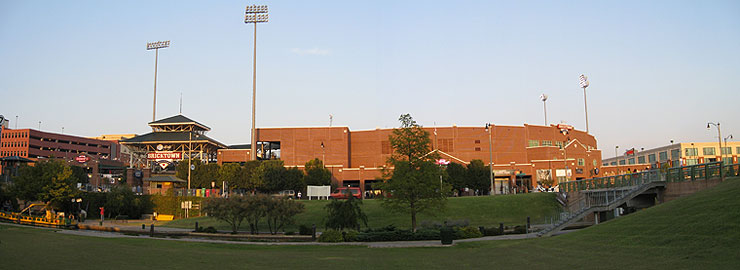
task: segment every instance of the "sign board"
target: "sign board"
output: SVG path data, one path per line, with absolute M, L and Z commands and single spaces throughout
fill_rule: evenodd
M 184 209 L 191 209 L 192 207 L 192 201 L 182 201 L 181 204 L 181 208 Z
M 156 151 L 158 152 L 153 152 L 147 153 L 147 159 L 154 160 L 175 160 L 182 159 L 182 152 L 162 152 Z
M 77 157 L 76 156 L 75 160 L 80 163 L 84 163 L 90 160 L 90 158 L 84 155 L 81 155 Z
M 321 197 L 325 197 L 327 198 L 327 200 L 330 195 L 331 190 L 331 186 L 307 186 L 307 195 L 310 201 L 310 199 L 315 196 L 320 198 L 318 199 L 321 199 Z
M 160 160 L 159 162 L 158 160 L 158 164 L 164 171 L 171 163 L 169 161 L 165 160 Z

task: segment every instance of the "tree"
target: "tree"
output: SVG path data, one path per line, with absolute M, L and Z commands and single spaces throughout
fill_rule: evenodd
M 477 160 L 472 160 L 468 166 L 467 175 L 467 180 L 466 185 L 470 188 L 475 190 L 479 190 L 479 194 L 482 194 L 490 192 L 490 172 L 488 166 L 484 165 L 483 161 L 475 159 Z
M 109 216 L 114 217 L 118 215 L 124 215 L 135 219 L 140 217 L 143 213 L 151 211 L 153 205 L 149 196 L 136 196 L 129 186 L 124 184 L 120 184 L 113 187 L 109 192 L 105 194 L 105 211 Z
M 287 170 L 285 176 L 285 189 L 290 190 L 301 191 L 305 189 L 304 176 L 303 172 L 296 167 L 292 167 Z
M 270 193 L 279 192 L 277 191 L 284 190 L 288 186 L 286 182 L 286 178 L 287 170 L 284 166 L 283 160 L 267 160 L 261 162 L 259 169 L 258 169 L 262 183 L 262 191 Z
M 466 187 L 467 177 L 467 171 L 466 167 L 460 164 L 453 162 L 447 165 L 446 172 L 446 182 L 450 184 L 453 190 L 460 191 Z
M 248 186 L 248 175 L 246 169 L 242 166 L 238 164 L 234 163 L 227 163 L 219 167 L 218 174 L 218 186 L 221 186 L 223 182 L 226 182 L 230 190 L 241 188 L 245 190 Z
M 245 163 L 244 168 L 246 175 L 247 175 L 246 182 L 242 188 L 252 191 L 254 193 L 258 189 L 262 188 L 263 184 L 259 168 L 262 162 L 258 160 L 253 160 Z
M 267 210 L 265 211 L 266 217 L 271 234 L 275 235 L 285 225 L 294 223 L 294 216 L 304 211 L 304 206 L 302 203 L 284 198 L 271 198 L 267 204 Z
M 35 163 L 35 166 L 22 166 L 19 172 L 19 176 L 14 179 L 13 192 L 18 198 L 27 202 L 29 201 L 40 200 L 46 203 L 47 207 L 58 210 L 71 210 L 71 199 L 78 196 L 79 191 L 75 185 L 81 180 L 73 174 L 73 170 L 65 162 L 58 160 L 46 160 Z
M 246 196 L 246 218 L 249 224 L 250 228 L 250 232 L 253 234 L 259 234 L 259 228 L 258 228 L 260 220 L 265 217 L 270 198 L 269 196 L 261 194 L 257 194 L 259 195 Z
M 206 198 L 203 203 L 203 212 L 207 213 L 210 216 L 227 223 L 230 225 L 234 234 L 237 232 L 241 224 L 248 216 L 249 206 L 250 202 L 249 197 L 237 196 L 226 198 Z
M 327 220 L 325 224 L 327 228 L 342 230 L 346 228 L 359 229 L 360 221 L 367 227 L 367 217 L 361 207 L 362 201 L 356 198 L 350 194 L 347 194 L 348 199 L 343 201 L 337 200 L 333 200 L 328 204 L 324 206 L 328 213 Z M 349 193 L 349 190 L 346 191 Z
M 305 168 L 306 174 L 304 178 L 304 183 L 307 185 L 318 186 L 331 185 L 331 178 L 332 176 L 331 171 L 325 168 L 322 161 L 320 159 L 316 158 L 305 163 Z
M 451 188 L 448 183 L 440 183 L 439 178 L 441 172 L 438 166 L 431 161 L 433 157 L 429 155 L 430 144 L 429 133 L 423 130 L 408 113 L 400 116 L 401 127 L 393 130 L 389 138 L 394 151 L 393 155 L 389 160 L 390 165 L 395 168 L 386 174 L 386 181 L 377 185 L 382 189 L 390 192 L 390 196 L 382 199 L 382 206 L 394 212 L 405 212 L 411 215 L 412 230 L 416 232 L 417 220 L 417 214 L 422 213 L 434 214 L 444 208 L 447 194 Z

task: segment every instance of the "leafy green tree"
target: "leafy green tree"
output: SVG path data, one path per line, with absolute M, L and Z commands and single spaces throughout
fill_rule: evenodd
M 285 176 L 285 189 L 290 190 L 295 190 L 296 192 L 304 190 L 306 186 L 304 182 L 304 176 L 303 172 L 296 167 L 292 167 L 287 169 Z
M 445 171 L 447 176 L 445 178 L 446 182 L 450 184 L 454 190 L 460 190 L 465 188 L 466 186 L 467 175 L 467 171 L 466 167 L 460 164 L 452 162 L 447 167 Z
M 284 164 L 282 160 L 267 160 L 262 162 L 259 168 L 260 177 L 261 177 L 263 185 L 262 187 L 262 191 L 270 193 L 277 192 L 284 189 L 287 185 L 286 180 L 287 169 L 282 165 Z
M 43 176 L 42 170 L 43 162 L 39 162 L 36 166 L 21 165 L 19 169 L 18 174 L 13 180 L 13 184 L 10 189 L 10 192 L 16 197 L 24 202 L 24 207 L 30 202 L 39 200 L 39 194 L 41 194 L 44 187 L 48 181 Z
M 265 213 L 270 233 L 274 235 L 286 225 L 294 223 L 294 217 L 305 210 L 303 203 L 283 198 L 271 198 L 267 203 L 267 208 Z
M 104 206 L 109 217 L 114 217 L 118 215 L 125 215 L 131 218 L 139 218 L 144 213 L 152 210 L 153 204 L 149 196 L 136 196 L 129 186 L 124 184 L 120 184 L 111 188 L 110 192 L 106 193 L 105 196 L 106 200 Z
M 29 201 L 40 200 L 44 202 L 51 208 L 58 210 L 71 210 L 71 199 L 78 196 L 79 192 L 75 185 L 81 180 L 73 175 L 73 170 L 67 164 L 59 160 L 46 160 L 35 163 L 35 166 L 24 166 L 20 168 L 19 176 L 14 179 L 13 192 L 18 198 L 27 202 Z
M 217 186 L 221 186 L 223 182 L 226 182 L 230 190 L 237 189 L 246 189 L 247 187 L 248 176 L 247 172 L 245 168 L 239 164 L 235 163 L 227 163 L 219 167 L 218 174 L 218 181 Z
M 252 161 L 247 161 L 244 165 L 245 172 L 247 176 L 246 182 L 242 188 L 252 191 L 254 193 L 258 189 L 262 189 L 263 183 L 259 168 L 262 161 L 254 160 Z
M 367 227 L 367 217 L 361 207 L 362 201 L 347 193 L 348 200 L 333 200 L 328 204 L 325 207 L 328 213 L 326 223 L 325 222 L 326 227 L 331 229 L 342 230 L 346 228 L 353 229 L 359 229 L 361 221 Z
M 246 218 L 249 224 L 250 228 L 250 232 L 253 234 L 259 234 L 259 223 L 262 218 L 266 216 L 271 197 L 267 195 L 261 194 L 257 194 L 259 195 L 246 196 Z
M 390 144 L 393 149 L 393 153 L 390 159 L 390 163 L 403 160 L 407 161 L 413 164 L 434 158 L 434 156 L 427 155 L 431 152 L 429 133 L 427 131 L 423 130 L 421 126 L 417 124 L 410 114 L 404 114 L 399 117 L 401 124 L 400 128 L 394 129 L 389 137 Z
M 242 196 L 233 196 L 228 198 L 206 198 L 203 202 L 202 210 L 210 216 L 227 223 L 232 227 L 232 233 L 236 233 L 244 220 L 249 216 L 250 204 L 250 198 Z
M 393 155 L 389 160 L 390 165 L 395 168 L 386 174 L 387 181 L 376 185 L 381 189 L 390 192 L 390 196 L 382 198 L 382 206 L 394 212 L 410 213 L 413 232 L 417 229 L 417 214 L 424 213 L 434 214 L 443 209 L 446 203 L 446 197 L 452 187 L 447 183 L 440 183 L 439 178 L 441 173 L 439 167 L 431 161 L 430 145 L 429 133 L 423 130 L 408 113 L 400 116 L 401 127 L 393 130 L 389 138 L 391 144 L 393 148 Z
M 322 161 L 320 159 L 316 158 L 305 163 L 305 168 L 306 174 L 304 178 L 304 183 L 307 185 L 318 186 L 331 185 L 331 180 L 332 176 L 331 171 L 325 168 Z
M 479 191 L 479 194 L 485 194 L 490 193 L 490 174 L 489 167 L 484 164 L 481 160 L 475 160 L 471 161 L 468 165 L 467 174 L 467 180 L 466 184 L 468 187 Z

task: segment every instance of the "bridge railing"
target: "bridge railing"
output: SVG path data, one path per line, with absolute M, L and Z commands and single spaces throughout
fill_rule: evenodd
M 714 178 L 718 178 L 736 176 L 740 176 L 740 164 L 737 163 L 733 164 L 723 164 L 723 162 L 714 162 L 710 163 L 707 163 L 687 166 L 667 169 L 666 178 L 666 182 L 681 182 L 688 181 L 705 180 Z
M 654 181 L 664 181 L 665 177 L 658 169 L 654 170 L 646 171 L 636 173 L 610 176 L 564 182 L 559 184 L 561 192 L 573 192 L 586 190 L 603 189 L 628 188 L 637 186 Z

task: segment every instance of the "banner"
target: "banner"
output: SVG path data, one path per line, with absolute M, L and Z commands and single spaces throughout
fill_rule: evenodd
M 177 160 L 182 159 L 182 153 L 180 152 L 149 152 L 151 153 L 147 153 L 147 159 L 154 160 Z

